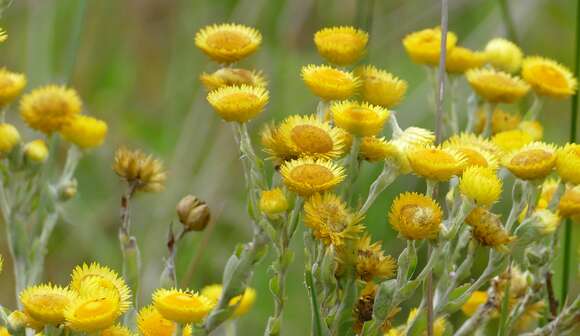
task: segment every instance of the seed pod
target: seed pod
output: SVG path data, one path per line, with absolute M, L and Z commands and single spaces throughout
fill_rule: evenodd
M 209 208 L 205 202 L 192 195 L 187 195 L 179 202 L 176 208 L 177 214 L 181 223 L 184 225 L 186 231 L 203 231 L 210 221 L 210 212 Z

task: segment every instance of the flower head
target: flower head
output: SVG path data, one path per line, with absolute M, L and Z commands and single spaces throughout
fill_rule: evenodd
M 567 189 L 560 199 L 558 207 L 558 213 L 563 217 L 572 217 L 580 215 L 580 187 L 578 185 Z
M 309 196 L 315 193 L 327 191 L 331 189 L 343 181 L 345 177 L 344 172 L 344 168 L 338 166 L 331 161 L 320 159 L 304 158 L 285 162 L 281 167 L 280 172 L 282 176 L 284 184 L 292 191 L 302 196 Z
M 361 83 L 351 72 L 341 70 L 325 65 L 307 65 L 302 68 L 301 73 L 302 78 L 313 94 L 325 100 L 343 100 L 352 96 Z
M 416 127 L 410 127 L 398 134 L 394 134 L 393 139 L 388 143 L 393 146 L 394 151 L 389 155 L 388 159 L 395 163 L 400 171 L 405 174 L 411 173 L 412 169 L 409 161 L 409 157 L 408 153 L 416 149 L 423 148 L 432 145 L 435 139 L 435 135 L 431 131 Z
M 432 147 L 416 148 L 408 153 L 408 159 L 413 172 L 417 175 L 435 181 L 448 181 L 453 176 L 460 175 L 465 168 L 467 162 L 463 155 L 453 149 L 430 146 Z
M 0 28 L 0 43 L 2 43 L 6 41 L 8 37 L 8 35 L 5 30 L 6 29 Z
M 186 232 L 193 231 L 203 231 L 209 223 L 211 219 L 211 212 L 206 202 L 192 195 L 187 195 L 180 200 L 176 207 L 176 211 L 180 222 Z
M 467 218 L 465 222 L 472 227 L 472 235 L 478 242 L 484 246 L 489 246 L 501 251 L 506 251 L 507 249 L 505 245 L 510 243 L 514 239 L 504 228 L 498 215 L 492 213 L 487 209 L 479 207 L 473 210 Z
M 170 336 L 174 335 L 176 327 L 175 323 L 165 318 L 152 306 L 146 306 L 140 310 L 137 319 L 137 326 L 141 334 L 145 336 Z
M 502 153 L 500 154 L 508 154 L 513 151 L 518 150 L 534 141 L 530 134 L 521 130 L 515 130 L 506 131 L 498 133 L 492 137 L 492 143 L 496 145 L 500 149 Z
M 470 69 L 482 67 L 486 63 L 487 59 L 485 52 L 474 51 L 463 47 L 456 46 L 450 50 L 447 56 L 446 64 L 446 68 L 447 72 L 457 74 L 463 73 Z
M 487 292 L 483 291 L 474 291 L 469 298 L 463 305 L 461 309 L 466 316 L 471 316 L 476 312 L 480 305 L 484 304 L 487 300 L 488 296 L 487 297 Z
M 523 61 L 522 68 L 522 76 L 532 87 L 536 93 L 543 96 L 547 96 L 560 99 L 569 97 L 574 94 L 577 88 L 577 82 L 570 70 L 555 61 L 537 56 L 528 57 Z
M 319 54 L 329 62 L 337 65 L 344 66 L 350 65 L 354 63 L 364 55 L 366 45 L 368 41 L 368 34 L 362 30 L 347 26 L 334 27 L 324 28 L 315 33 L 314 37 L 314 41 L 318 50 Z
M 441 38 L 442 33 L 440 27 L 426 29 L 407 35 L 403 40 L 403 44 L 407 53 L 413 62 L 433 66 L 438 65 L 441 51 Z M 448 53 L 455 47 L 457 40 L 456 34 L 448 31 L 446 42 L 446 49 Z
M 556 213 L 548 209 L 536 209 L 533 214 L 535 218 L 535 225 L 539 231 L 543 235 L 549 235 L 554 233 L 559 226 L 561 221 L 560 213 Z M 580 213 L 580 205 L 576 205 L 577 213 Z M 580 200 L 580 197 L 577 199 Z
M 413 240 L 432 239 L 436 238 L 440 230 L 442 219 L 442 213 L 441 209 L 435 200 L 425 195 L 412 192 L 408 192 L 399 195 L 392 204 L 389 216 L 389 221 L 395 230 L 406 239 Z
M 385 256 L 382 250 L 380 242 L 371 243 L 371 239 L 368 234 L 359 238 L 356 245 L 356 273 L 359 279 L 363 281 L 370 281 L 376 278 L 384 279 L 392 277 L 396 272 L 396 262 L 394 258 L 390 256 Z
M 492 134 L 496 134 L 500 132 L 512 130 L 518 128 L 521 121 L 521 115 L 517 113 L 512 114 L 512 113 L 507 112 L 502 109 L 496 107 L 492 114 L 491 126 L 492 128 Z
M 534 141 L 539 141 L 543 139 L 543 135 L 544 129 L 542 125 L 539 121 L 535 120 L 524 120 L 519 123 L 517 127 L 518 129 L 523 131 L 529 134 Z
M 498 177 L 493 169 L 487 167 L 473 166 L 467 168 L 462 175 L 459 186 L 461 193 L 481 206 L 489 206 L 498 200 L 501 195 L 502 187 L 502 182 Z
M 401 102 L 407 90 L 408 86 L 407 82 L 398 78 L 389 72 L 379 69 L 371 65 L 367 65 L 355 69 L 354 74 L 359 78 L 362 83 L 360 90 L 361 95 L 364 100 L 372 104 L 381 106 L 387 108 L 392 108 Z
M 26 85 L 26 76 L 22 74 L 10 72 L 5 68 L 0 68 L 0 107 L 3 107 L 12 102 L 22 91 Z
M 199 77 L 204 86 L 210 91 L 227 86 L 237 86 L 246 85 L 254 87 L 260 87 L 264 88 L 267 86 L 267 82 L 261 72 L 248 70 L 239 68 L 226 68 L 221 68 L 210 74 L 204 73 Z
M 29 126 L 46 134 L 50 134 L 61 129 L 62 126 L 71 121 L 73 117 L 81 112 L 82 103 L 76 91 L 62 86 L 49 85 L 34 90 L 22 98 L 20 105 L 20 115 Z
M 397 149 L 395 147 L 392 143 L 385 141 L 384 137 L 379 137 L 371 136 L 369 137 L 363 137 L 361 142 L 360 147 L 359 157 L 364 160 L 371 162 L 375 162 L 382 161 L 389 157 L 393 155 Z
M 499 150 L 495 145 L 488 140 L 470 133 L 462 133 L 460 134 L 454 135 L 443 143 L 443 148 L 449 148 L 459 153 L 465 158 L 467 167 L 475 166 L 484 167 L 488 167 L 495 170 L 498 166 L 498 159 L 496 154 Z
M 340 101 L 332 104 L 330 108 L 335 124 L 339 127 L 354 135 L 361 136 L 372 136 L 378 134 L 389 117 L 390 112 L 386 109 L 366 103 L 367 102 L 362 103 L 351 101 Z
M 262 87 L 254 87 L 245 85 L 239 86 L 225 86 L 210 92 L 207 97 L 208 101 L 218 115 L 226 121 L 244 123 L 260 114 L 264 109 L 269 100 L 269 95 L 267 90 Z
M 138 190 L 150 192 L 155 192 L 163 190 L 166 177 L 166 173 L 160 160 L 154 158 L 150 155 L 147 155 L 139 150 L 129 150 L 125 148 L 119 148 L 115 154 L 115 160 L 113 168 L 117 175 L 123 178 L 130 184 L 134 184 Z
M 49 155 L 49 150 L 47 145 L 45 141 L 41 139 L 37 139 L 28 143 L 24 145 L 24 152 L 25 158 L 31 162 L 38 163 L 42 163 L 46 161 Z
M 255 52 L 261 43 L 262 39 L 260 32 L 253 28 L 238 24 L 220 24 L 205 27 L 196 33 L 195 40 L 195 45 L 214 61 L 227 64 L 236 62 Z
M 556 167 L 558 174 L 563 181 L 576 185 L 580 184 L 580 144 L 567 144 L 562 148 L 557 151 L 556 160 Z
M 229 303 L 230 307 L 235 307 L 233 314 L 233 318 L 242 316 L 248 313 L 253 306 L 255 302 L 256 296 L 256 290 L 247 286 L 243 293 L 239 295 L 232 298 Z M 214 284 L 206 286 L 202 289 L 201 294 L 208 298 L 215 304 L 217 304 L 222 294 L 223 288 L 222 284 Z
M 119 325 L 115 325 L 101 331 L 101 336 L 132 336 L 134 335 L 129 328 Z
M 446 334 L 445 332 L 447 328 L 447 321 L 444 317 L 440 317 L 435 320 L 435 321 L 433 325 L 433 335 L 436 336 L 442 336 Z M 414 320 L 417 318 L 418 310 L 417 308 L 413 308 L 409 313 L 407 321 L 407 324 L 409 324 Z
M 24 312 L 35 320 L 45 324 L 50 324 L 55 325 L 65 322 L 64 311 L 76 297 L 76 294 L 67 288 L 56 286 L 49 284 L 40 285 L 29 287 L 20 293 L 20 300 L 24 308 Z
M 86 149 L 100 146 L 103 143 L 106 136 L 108 127 L 105 122 L 88 116 L 80 115 L 75 115 L 70 121 L 64 124 L 60 130 L 60 133 L 64 139 L 78 146 L 83 149 Z
M 288 201 L 284 193 L 281 188 L 275 188 L 268 190 L 264 190 L 261 192 L 260 203 L 259 203 L 261 211 L 269 216 L 275 216 L 284 212 L 287 211 L 289 206 Z
M 13 125 L 6 123 L 0 123 L 0 155 L 10 153 L 14 147 L 18 145 L 21 141 L 20 135 L 17 129 Z
M 532 180 L 543 179 L 551 172 L 555 165 L 556 161 L 555 149 L 554 146 L 539 142 L 535 142 L 525 146 L 522 148 L 513 152 L 504 159 L 503 165 L 513 174 L 519 178 L 525 180 Z
M 466 77 L 469 83 L 475 92 L 484 99 L 492 103 L 514 103 L 528 93 L 530 86 L 525 82 L 519 78 L 504 72 L 491 69 L 471 69 L 466 72 Z
M 79 296 L 74 299 L 65 311 L 66 325 L 74 331 L 88 333 L 108 328 L 114 325 L 116 321 L 121 315 L 123 311 L 122 303 L 118 291 L 114 288 L 108 288 L 101 286 L 99 279 L 93 277 L 83 285 Z
M 511 73 L 515 73 L 520 67 L 522 62 L 523 54 L 520 48 L 512 42 L 502 38 L 494 38 L 488 42 L 485 48 L 485 52 L 487 56 L 488 62 L 492 64 L 496 68 Z
M 181 323 L 197 323 L 204 319 L 206 315 L 210 312 L 214 305 L 209 298 L 194 292 L 172 289 L 157 289 L 153 295 L 153 302 L 155 307 L 163 317 L 169 320 Z

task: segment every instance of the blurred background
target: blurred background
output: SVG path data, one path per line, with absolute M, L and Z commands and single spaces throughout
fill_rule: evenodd
M 217 68 L 194 45 L 193 38 L 196 31 L 209 23 L 236 22 L 254 26 L 263 33 L 263 47 L 240 66 L 264 70 L 270 84 L 271 98 L 267 111 L 249 125 L 258 145 L 258 131 L 267 120 L 282 120 L 286 115 L 314 113 L 318 101 L 304 85 L 299 75 L 302 65 L 323 62 L 316 52 L 312 40 L 314 31 L 329 25 L 355 25 L 357 20 L 357 0 L 82 0 L 18 0 L 3 12 L 0 24 L 9 34 L 9 40 L 0 46 L 0 64 L 28 76 L 28 90 L 48 83 L 68 83 L 79 91 L 88 113 L 105 120 L 109 125 L 109 136 L 104 146 L 86 155 L 78 169 L 79 195 L 67 204 L 66 215 L 59 223 L 51 240 L 46 268 L 46 280 L 66 284 L 71 269 L 79 263 L 97 261 L 120 271 L 121 261 L 117 236 L 119 205 L 122 185 L 110 168 L 114 151 L 120 145 L 141 148 L 163 159 L 169 171 L 167 188 L 163 193 L 138 195 L 133 204 L 133 232 L 137 236 L 143 256 L 144 300 L 149 303 L 151 290 L 157 285 L 166 252 L 165 243 L 169 223 L 177 223 L 174 208 L 179 199 L 188 193 L 208 201 L 216 225 L 203 233 L 189 234 L 178 253 L 178 276 L 183 277 L 192 258 L 196 260 L 192 280 L 186 285 L 193 289 L 220 281 L 223 266 L 237 243 L 251 239 L 251 227 L 245 208 L 244 182 L 236 147 L 228 126 L 212 112 L 205 100 L 205 92 L 198 80 L 199 73 Z M 431 93 L 424 68 L 409 62 L 400 41 L 409 32 L 438 25 L 440 12 L 438 0 L 376 0 L 372 9 L 371 36 L 367 61 L 390 71 L 409 82 L 407 97 L 397 110 L 402 127 L 416 125 L 432 129 L 433 120 L 428 101 Z M 526 54 L 538 54 L 553 58 L 572 68 L 576 3 L 571 0 L 507 0 L 518 43 Z M 449 28 L 459 36 L 459 43 L 474 49 L 483 48 L 490 38 L 508 35 L 499 0 L 454 0 L 450 2 Z M 303 284 L 302 242 L 296 238 L 292 246 L 298 255 L 289 274 L 288 302 L 284 325 L 288 335 L 307 335 L 309 316 L 307 297 Z M 365 221 L 374 238 L 382 241 L 386 251 L 396 256 L 403 248 L 385 219 L 391 201 L 400 191 L 424 188 L 412 175 L 398 179 L 375 203 Z M 261 333 L 273 304 L 267 288 L 270 256 L 257 267 L 252 284 L 259 292 L 255 308 L 238 322 L 241 331 Z M 546 129 L 545 140 L 557 143 L 566 142 L 569 125 L 569 101 L 548 101 L 540 117 Z M 0 277 L 0 301 L 11 307 L 15 307 L 10 259 L 7 254 L 4 224 L 0 222 L 0 253 L 6 257 L 5 271 Z M 361 197 L 365 197 L 368 187 L 382 167 L 365 164 L 357 185 Z M 14 106 L 7 119 L 22 126 Z M 574 227 L 574 248 L 577 252 L 580 227 Z M 486 261 L 482 252 L 475 271 L 482 269 Z M 40 136 L 29 131 L 23 135 L 29 140 Z M 406 317 L 408 305 L 398 319 Z M 572 280 L 575 294 L 580 287 Z M 572 264 L 578 265 L 576 252 Z M 467 91 L 463 82 L 461 92 Z

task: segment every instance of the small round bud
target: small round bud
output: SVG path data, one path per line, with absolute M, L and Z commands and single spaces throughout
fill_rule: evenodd
M 21 140 L 20 135 L 17 129 L 13 125 L 6 123 L 0 123 L 0 154 L 5 153 L 10 153 L 15 146 L 19 144 Z
M 75 178 L 67 183 L 60 185 L 58 192 L 59 192 L 59 196 L 60 200 L 64 201 L 68 200 L 72 198 L 76 195 L 77 191 L 77 182 Z
M 260 201 L 260 210 L 264 213 L 269 216 L 274 216 L 280 214 L 284 212 L 288 209 L 288 202 L 286 197 L 283 192 L 280 188 L 274 188 L 270 190 L 266 190 L 262 191 Z
M 209 222 L 211 217 L 209 208 L 205 202 L 191 195 L 187 195 L 179 202 L 176 208 L 177 214 L 181 223 L 182 223 L 187 231 L 203 231 Z
M 48 148 L 45 142 L 41 139 L 32 141 L 25 145 L 24 152 L 26 159 L 32 162 L 39 163 L 43 163 L 48 158 L 49 154 Z
M 21 311 L 13 311 L 8 317 L 8 321 L 7 321 L 10 328 L 11 329 L 15 331 L 19 331 L 25 328 L 28 324 L 29 318 L 26 314 Z

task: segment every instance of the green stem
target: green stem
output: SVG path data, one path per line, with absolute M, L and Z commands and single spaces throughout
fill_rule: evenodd
M 518 40 L 517 35 L 515 28 L 515 27 L 511 14 L 510 9 L 506 0 L 499 0 L 499 5 L 500 7 L 503 20 L 507 33 L 508 38 L 515 43 L 518 44 Z
M 78 0 L 77 10 L 74 18 L 74 22 L 72 27 L 72 31 L 68 47 L 66 53 L 66 61 L 64 65 L 63 72 L 63 80 L 67 83 L 71 81 L 72 74 L 77 60 L 77 56 L 79 48 L 81 37 L 82 29 L 83 31 L 84 21 L 86 14 L 87 0 Z
M 312 325 L 313 331 L 313 336 L 322 336 L 322 323 L 320 314 L 319 307 L 317 300 L 317 295 L 314 283 L 312 271 L 308 269 L 305 272 L 305 279 L 306 285 L 308 289 L 311 302 L 313 326 Z
M 358 157 L 361 143 L 362 139 L 358 136 L 353 136 L 352 144 L 351 148 L 347 163 L 347 175 L 346 180 L 343 187 L 343 195 L 345 196 L 345 200 L 349 201 L 353 191 L 353 186 L 358 176 L 360 165 Z

